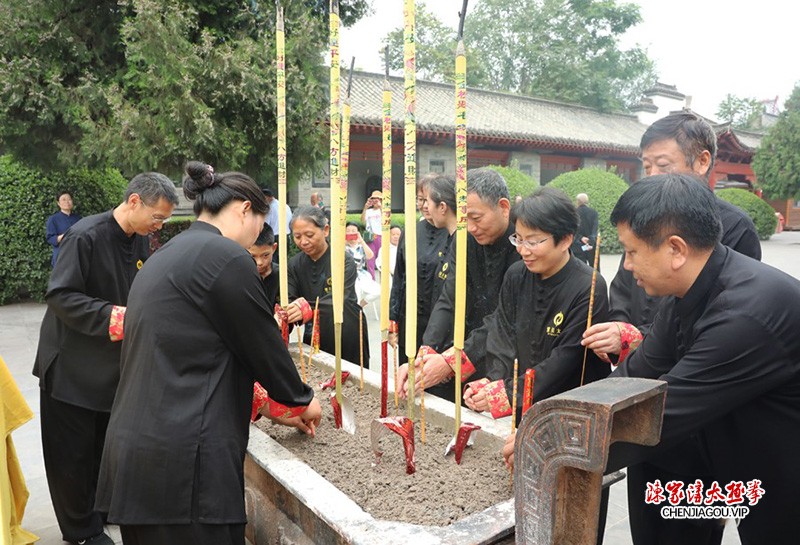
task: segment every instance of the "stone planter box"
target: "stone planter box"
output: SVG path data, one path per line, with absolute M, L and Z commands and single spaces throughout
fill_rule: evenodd
M 280 544 L 312 545 L 317 544 L 338 544 L 375 545 L 472 544 L 512 543 L 515 523 L 513 498 L 499 503 L 445 527 L 426 526 L 376 519 L 307 465 L 255 426 L 251 424 L 248 451 L 245 463 L 245 492 L 248 519 L 247 536 L 253 545 Z M 462 418 L 483 428 L 475 434 L 476 442 L 489 443 L 496 452 L 500 450 L 511 426 L 507 418 L 498 421 L 462 408 Z M 454 404 L 433 396 L 425 396 L 426 421 L 452 428 Z M 380 376 L 372 372 L 364 371 L 364 393 L 380 396 Z M 332 372 L 334 365 L 333 355 L 322 353 L 314 358 L 314 365 L 328 368 Z M 359 367 L 343 361 L 343 370 L 350 371 L 352 377 L 358 377 Z

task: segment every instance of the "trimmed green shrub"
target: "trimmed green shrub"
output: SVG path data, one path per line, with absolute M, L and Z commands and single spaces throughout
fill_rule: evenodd
M 168 222 L 163 225 L 162 229 L 153 236 L 157 241 L 155 245 L 159 247 L 178 234 L 188 229 L 196 218 L 193 216 L 181 216 L 179 217 L 174 217 Z
M 748 214 L 753 221 L 755 225 L 758 235 L 761 240 L 768 240 L 775 231 L 777 223 L 777 218 L 775 215 L 775 210 L 767 203 L 756 195 L 746 190 L 737 188 L 729 188 L 720 190 L 716 192 L 717 196 L 738 207 Z
M 598 168 L 588 168 L 561 174 L 547 185 L 563 189 L 572 200 L 578 193 L 586 193 L 589 198 L 589 206 L 598 212 L 599 231 L 601 236 L 600 247 L 602 254 L 622 253 L 622 248 L 618 239 L 616 229 L 610 224 L 610 214 L 619 198 L 628 189 L 628 184 L 621 178 L 615 174 Z
M 533 178 L 525 174 L 518 169 L 513 167 L 507 167 L 492 165 L 487 167 L 499 173 L 505 180 L 507 184 L 512 205 L 517 195 L 524 197 L 533 192 L 539 185 Z
M 127 182 L 116 169 L 93 171 L 86 169 L 73 169 L 67 172 L 57 172 L 46 175 L 26 167 L 7 156 L 0 157 L 0 225 L 4 226 L 0 232 L 0 305 L 28 295 L 37 300 L 43 300 L 49 278 L 52 247 L 45 241 L 45 227 L 47 217 L 58 211 L 57 194 L 60 190 L 69 190 L 75 203 L 75 212 L 85 216 L 109 210 L 121 202 Z

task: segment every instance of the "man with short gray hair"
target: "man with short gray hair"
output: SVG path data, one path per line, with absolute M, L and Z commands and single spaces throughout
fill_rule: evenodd
M 498 172 L 489 168 L 479 168 L 468 171 L 467 176 L 467 264 L 465 336 L 482 325 L 483 319 L 494 311 L 498 305 L 500 290 L 505 274 L 509 267 L 521 258 L 509 238 L 514 232 L 514 226 L 510 221 L 511 204 L 507 184 Z M 455 274 L 449 274 L 442 288 L 442 292 L 433 309 L 421 343 L 439 354 L 453 345 L 455 296 Z M 454 397 L 453 385 L 444 384 L 425 390 L 452 401 Z
M 42 439 L 45 466 L 52 502 L 63 538 L 72 544 L 113 545 L 113 540 L 103 532 L 103 518 L 94 509 L 98 470 L 111 409 L 120 375 L 120 356 L 123 325 L 129 290 L 137 272 L 150 255 L 148 235 L 161 229 L 169 219 L 178 201 L 174 183 L 163 174 L 149 172 L 137 175 L 129 183 L 122 203 L 113 210 L 83 218 L 68 231 L 62 241 L 59 258 L 51 275 L 46 296 L 47 308 L 42 324 L 33 374 L 39 378 Z

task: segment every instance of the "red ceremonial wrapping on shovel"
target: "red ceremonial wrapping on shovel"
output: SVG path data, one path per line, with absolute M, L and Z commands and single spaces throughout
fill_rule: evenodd
M 526 413 L 533 403 L 533 390 L 535 374 L 535 369 L 527 369 L 525 373 L 523 394 L 522 415 Z
M 387 416 L 388 379 L 388 341 L 384 340 L 381 347 L 381 398 L 380 417 L 383 418 Z
M 288 317 L 287 313 L 279 304 L 275 304 L 274 311 L 275 316 L 277 317 L 280 325 L 281 331 L 282 336 L 285 344 L 288 349 L 289 341 L 289 336 Z
M 336 381 L 336 377 L 335 372 L 331 378 L 327 381 L 320 384 L 321 391 L 331 388 L 335 388 Z M 341 382 L 343 383 L 347 380 L 351 373 L 347 371 L 342 371 L 341 376 Z
M 481 429 L 481 427 L 477 425 L 465 422 L 459 428 L 454 449 L 456 462 L 460 465 L 462 454 L 469 441 L 472 432 Z
M 414 425 L 412 419 L 402 416 L 374 419 L 371 425 L 371 442 L 373 450 L 376 456 L 376 464 L 379 463 L 383 452 L 380 447 L 379 443 L 379 439 L 389 430 L 401 436 L 403 440 L 404 449 L 406 461 L 406 473 L 410 475 L 415 472 L 415 468 L 414 453 L 415 449 L 414 438 Z
M 338 429 L 342 428 L 342 409 L 337 399 L 335 392 L 331 392 L 331 396 L 330 398 L 334 416 L 335 428 Z

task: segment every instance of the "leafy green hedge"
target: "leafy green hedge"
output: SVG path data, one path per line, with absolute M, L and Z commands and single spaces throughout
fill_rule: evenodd
M 775 210 L 767 203 L 756 195 L 743 189 L 733 188 L 718 190 L 716 193 L 719 197 L 740 208 L 747 213 L 754 222 L 758 235 L 761 240 L 768 240 L 775 231 L 777 223 L 777 218 L 775 215 Z
M 157 246 L 162 245 L 178 234 L 189 228 L 196 218 L 193 216 L 182 216 L 178 217 L 174 217 L 168 222 L 164 224 L 161 230 L 157 232 Z
M 627 183 L 621 178 L 615 174 L 598 168 L 587 168 L 561 174 L 547 185 L 563 189 L 572 200 L 580 193 L 586 193 L 589 197 L 589 206 L 598 212 L 599 229 L 601 236 L 601 253 L 607 254 L 622 253 L 622 248 L 618 240 L 616 229 L 610 223 L 610 214 L 618 200 L 628 187 Z
M 57 194 L 61 189 L 70 191 L 75 204 L 75 211 L 85 217 L 112 208 L 121 202 L 127 182 L 117 170 L 111 169 L 96 171 L 81 169 L 46 174 L 27 168 L 7 155 L 0 157 L 0 223 L 3 227 L 0 231 L 0 305 L 28 295 L 37 300 L 43 299 L 49 277 L 52 248 L 45 240 L 45 226 L 47 217 L 58 211 Z
M 492 165 L 487 167 L 499 173 L 505 180 L 507 184 L 512 205 L 517 195 L 524 197 L 533 192 L 539 185 L 533 178 L 525 174 L 518 169 L 513 167 L 507 167 Z

